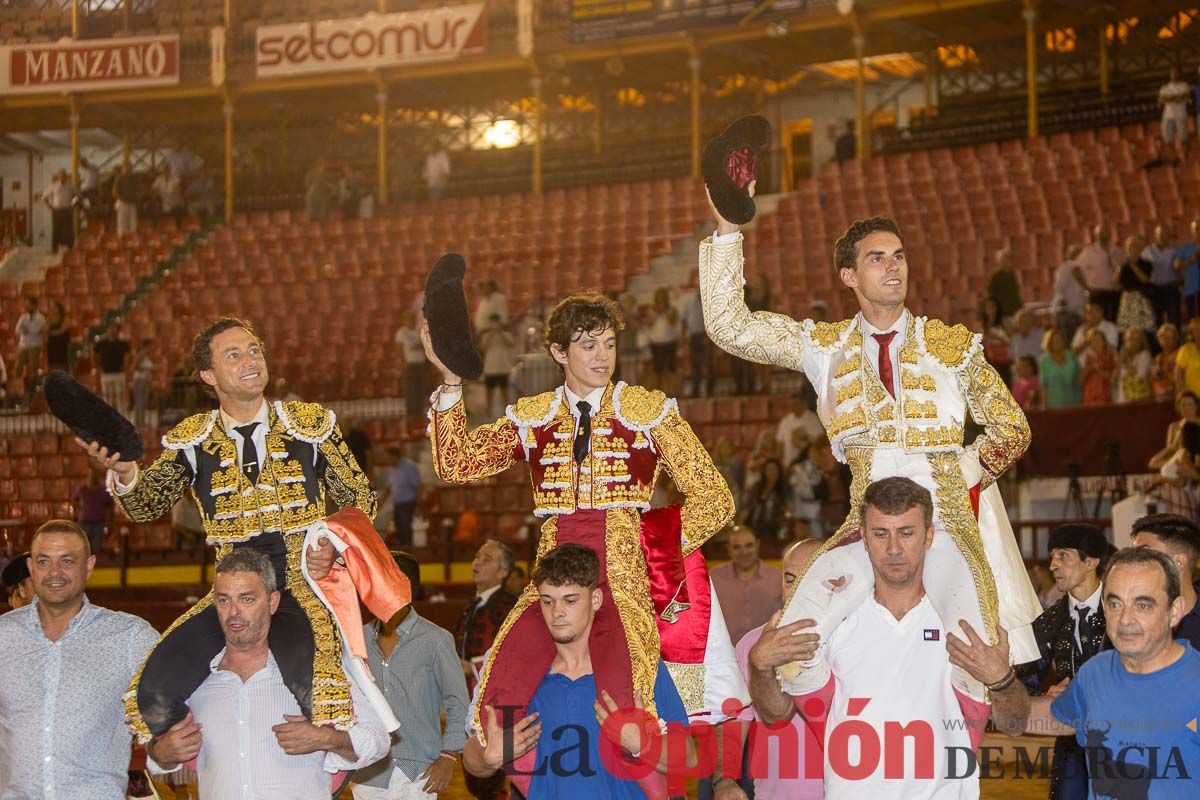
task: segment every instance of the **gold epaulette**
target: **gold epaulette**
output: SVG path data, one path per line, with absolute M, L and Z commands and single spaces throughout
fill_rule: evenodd
M 854 319 L 847 319 L 836 323 L 826 322 L 814 322 L 810 334 L 813 341 L 822 348 L 832 347 L 840 341 L 847 329 L 852 323 Z
M 612 400 L 614 413 L 619 420 L 631 429 L 640 430 L 649 430 L 661 423 L 672 410 L 677 410 L 676 401 L 668 398 L 663 392 L 621 382 L 614 391 Z
M 310 443 L 319 444 L 327 440 L 333 432 L 336 422 L 336 415 L 319 404 L 299 401 L 282 402 L 277 400 L 274 404 L 275 410 L 289 433 L 296 438 Z
M 181 450 L 196 446 L 206 439 L 216 423 L 219 412 L 215 411 L 192 415 L 184 419 L 164 435 L 161 440 L 164 448 L 175 450 Z
M 923 337 L 927 352 L 948 368 L 959 369 L 965 365 L 971 352 L 978 344 L 978 338 L 972 332 L 960 323 L 950 327 L 938 319 L 927 319 L 923 327 Z
M 562 400 L 562 387 L 557 390 L 520 398 L 507 408 L 506 415 L 510 420 L 521 428 L 540 427 L 549 423 L 557 412 Z

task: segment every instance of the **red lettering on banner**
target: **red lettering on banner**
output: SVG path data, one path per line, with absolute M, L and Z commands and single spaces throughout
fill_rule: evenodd
M 369 14 L 362 17 L 260 27 L 258 31 L 257 66 L 260 75 L 268 75 L 368 68 L 405 63 L 448 59 L 484 50 L 486 46 L 486 15 L 484 3 L 384 15 Z

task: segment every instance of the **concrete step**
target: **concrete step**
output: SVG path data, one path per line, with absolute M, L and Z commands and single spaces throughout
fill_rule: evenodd
M 0 282 L 15 283 L 32 283 L 42 281 L 50 268 L 61 264 L 62 254 L 55 255 L 42 248 L 19 246 L 5 254 L 0 262 Z

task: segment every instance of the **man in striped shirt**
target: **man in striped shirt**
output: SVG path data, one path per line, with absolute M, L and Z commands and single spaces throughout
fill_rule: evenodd
M 212 592 L 226 646 L 211 661 L 211 673 L 189 699 L 189 715 L 146 746 L 153 772 L 171 771 L 195 758 L 201 800 L 327 800 L 330 793 L 330 773 L 355 769 L 375 762 L 388 751 L 389 733 L 366 698 L 352 684 L 352 699 L 357 718 L 348 731 L 316 726 L 304 717 L 268 645 L 271 622 L 281 599 L 270 557 L 252 548 L 237 548 L 219 562 Z

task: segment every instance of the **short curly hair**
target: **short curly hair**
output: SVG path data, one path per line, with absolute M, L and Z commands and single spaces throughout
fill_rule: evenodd
M 532 576 L 532 583 L 536 586 L 547 584 L 557 587 L 576 585 L 586 588 L 595 588 L 599 585 L 600 575 L 599 558 L 593 550 L 583 545 L 571 543 L 567 543 L 554 548 L 541 558 Z
M 193 369 L 194 376 L 209 395 L 215 397 L 215 392 L 210 386 L 199 379 L 199 372 L 211 369 L 213 364 L 212 341 L 218 335 L 226 331 L 236 328 L 242 328 L 255 338 L 265 353 L 265 344 L 250 321 L 232 317 L 221 317 L 205 326 L 194 338 L 190 357 Z
M 893 234 L 903 242 L 903 238 L 895 221 L 886 217 L 876 216 L 853 222 L 835 243 L 834 248 L 835 267 L 837 271 L 844 269 L 855 269 L 857 264 L 857 250 L 859 242 L 871 234 L 878 232 L 887 232 Z
M 558 303 L 548 315 L 544 329 L 544 343 L 548 351 L 555 344 L 565 352 L 571 343 L 584 333 L 598 334 L 609 328 L 619 334 L 624 328 L 624 317 L 619 303 L 600 293 L 588 291 L 569 295 Z

